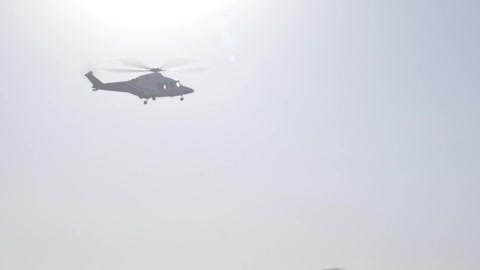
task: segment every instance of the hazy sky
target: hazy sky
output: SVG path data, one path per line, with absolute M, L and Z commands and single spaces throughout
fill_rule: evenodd
M 0 116 L 2 127 L 0 138 L 0 269 L 19 270 L 317 270 L 336 266 L 352 270 L 430 270 L 477 269 L 480 264 L 480 75 L 480 2 L 472 0 L 378 0 L 256 1 L 250 0 L 130 1 L 58 0 L 0 1 Z M 104 82 L 129 79 L 138 74 L 111 74 L 100 69 L 111 66 L 110 60 L 132 56 L 154 66 L 171 57 L 185 57 L 199 60 L 210 68 L 204 73 L 165 73 L 197 91 L 182 102 L 177 98 L 152 101 L 146 106 L 134 95 L 90 90 L 91 83 L 82 75 L 91 69 Z

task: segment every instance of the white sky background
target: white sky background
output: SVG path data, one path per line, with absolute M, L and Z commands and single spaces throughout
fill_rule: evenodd
M 217 1 L 125 1 L 1 1 L 0 6 L 0 79 L 1 84 L 0 183 L 0 268 L 12 270 L 127 270 L 131 269 L 210 270 L 242 269 L 255 270 L 319 269 L 338 266 L 353 270 L 425 270 L 476 269 L 480 263 L 480 148 L 479 37 L 478 1 L 403 0 L 399 1 Z M 182 102 L 177 99 L 160 99 L 145 106 L 136 96 L 92 90 L 84 75 L 91 67 L 103 82 L 128 79 L 136 74 L 114 74 L 100 71 L 110 60 L 134 56 L 154 66 L 171 57 L 195 58 L 210 67 L 207 72 L 168 74 L 197 91 Z

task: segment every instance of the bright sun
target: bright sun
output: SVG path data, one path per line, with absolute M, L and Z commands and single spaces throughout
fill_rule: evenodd
M 155 25 L 179 25 L 192 22 L 229 6 L 233 0 L 155 0 L 75 0 L 68 1 L 70 8 L 74 8 L 78 12 L 94 17 L 91 19 L 99 20 L 103 23 L 126 27 L 141 27 Z

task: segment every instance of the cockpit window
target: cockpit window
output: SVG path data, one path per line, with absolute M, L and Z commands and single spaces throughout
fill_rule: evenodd
M 180 87 L 181 85 L 179 81 L 177 81 L 176 84 L 177 87 Z

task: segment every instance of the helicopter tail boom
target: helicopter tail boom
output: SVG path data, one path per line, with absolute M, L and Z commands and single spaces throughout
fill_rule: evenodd
M 91 71 L 84 75 L 88 78 L 88 79 L 93 85 L 93 87 L 98 89 L 102 87 L 104 85 L 99 79 L 95 77 Z

